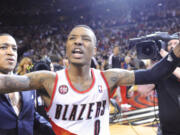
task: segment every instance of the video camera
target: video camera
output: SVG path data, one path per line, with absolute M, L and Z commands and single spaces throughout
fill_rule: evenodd
M 168 32 L 154 32 L 156 33 L 144 36 L 137 38 L 135 38 L 129 39 L 129 47 L 131 48 L 135 46 L 136 46 L 137 54 L 138 59 L 148 59 L 157 60 L 161 59 L 161 57 L 159 53 L 160 49 L 166 49 L 167 43 L 169 41 L 173 39 L 179 39 L 179 33 L 171 34 L 173 35 L 168 34 Z

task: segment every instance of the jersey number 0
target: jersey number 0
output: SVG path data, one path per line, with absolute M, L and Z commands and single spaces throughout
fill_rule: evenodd
M 94 124 L 95 128 L 94 131 L 94 135 L 99 135 L 100 131 L 100 120 L 96 120 L 95 122 L 95 126 Z

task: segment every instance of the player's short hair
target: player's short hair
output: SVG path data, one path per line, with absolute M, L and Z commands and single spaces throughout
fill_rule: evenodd
M 73 29 L 78 27 L 82 27 L 90 30 L 90 32 L 91 30 L 94 36 L 94 41 L 96 46 L 97 40 L 96 36 L 92 28 L 86 25 L 82 25 L 84 24 L 80 25 L 76 25 Z
M 0 33 L 0 36 L 10 36 L 14 38 L 13 36 L 8 33 Z

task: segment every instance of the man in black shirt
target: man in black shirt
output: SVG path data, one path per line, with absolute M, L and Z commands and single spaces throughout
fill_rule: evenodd
M 180 90 L 180 80 L 179 82 L 180 76 L 180 67 L 176 68 L 172 75 L 168 78 L 164 80 L 164 79 L 157 83 L 157 88 L 159 107 L 159 114 L 161 127 L 163 135 L 179 135 L 180 133 L 180 108 L 179 104 Z M 179 44 L 179 40 L 174 39 L 170 41 L 169 40 L 167 50 L 169 51 L 177 45 Z M 161 51 L 162 58 L 163 56 L 164 58 L 167 54 L 167 52 L 165 51 Z
M 158 83 L 157 81 L 156 86 L 155 88 L 157 92 L 158 97 L 159 111 L 160 125 L 161 125 L 162 135 L 176 135 L 180 135 L 180 94 L 180 69 L 178 66 L 174 71 L 172 75 L 170 75 L 167 79 L 163 79 L 163 77 Z M 170 51 L 177 45 L 179 44 L 179 40 L 175 39 L 168 41 L 168 43 L 167 50 Z M 160 53 L 162 57 L 164 57 L 169 53 L 164 50 L 161 50 Z M 147 91 L 145 92 L 148 92 L 148 86 L 146 85 L 147 86 L 146 88 L 144 87 L 143 91 L 147 88 Z M 142 92 L 140 89 L 139 90 L 139 92 Z M 160 135 L 161 135 L 161 134 L 157 134 Z
M 119 55 L 119 46 L 115 45 L 113 49 L 113 54 L 111 54 L 109 58 L 109 63 L 108 61 L 109 65 L 109 68 L 121 68 L 121 59 Z

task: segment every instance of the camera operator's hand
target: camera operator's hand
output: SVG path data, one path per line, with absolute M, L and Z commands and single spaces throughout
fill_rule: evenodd
M 170 40 L 168 43 L 167 49 L 169 52 L 174 49 L 176 50 L 173 50 L 178 52 L 176 53 L 180 53 L 179 47 L 180 48 L 179 40 L 177 39 L 172 39 L 174 40 Z M 180 79 L 180 67 L 179 66 L 173 71 L 173 75 L 175 75 L 177 79 Z M 168 53 L 164 50 L 165 51 L 161 50 L 163 51 L 160 51 L 160 53 L 162 57 Z
M 163 58 L 168 55 L 168 52 L 163 49 L 161 49 L 160 52 L 161 57 Z
M 177 45 L 176 46 L 173 50 L 174 53 L 176 57 L 180 58 L 180 43 Z
M 144 85 L 137 85 L 137 90 L 140 94 L 142 96 L 146 96 L 150 95 L 150 94 L 155 88 L 155 84 L 148 84 Z

